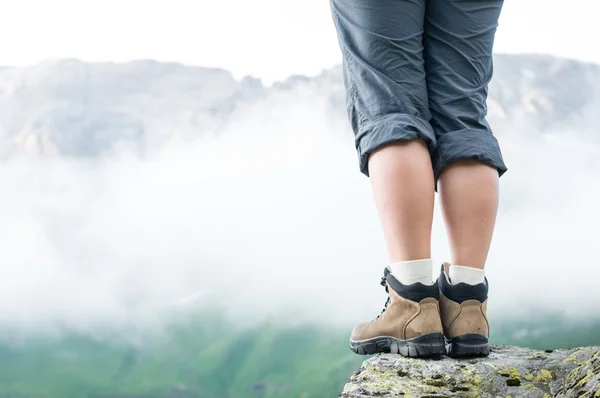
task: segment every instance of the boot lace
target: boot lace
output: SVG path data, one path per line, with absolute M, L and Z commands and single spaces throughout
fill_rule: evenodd
M 387 283 L 387 273 L 385 273 L 383 277 L 381 279 L 380 284 L 385 287 L 386 293 L 389 293 Z M 384 306 L 384 307 L 381 312 L 380 315 L 378 315 L 376 319 L 378 319 L 385 311 L 390 302 L 390 298 L 388 294 L 388 297 Z

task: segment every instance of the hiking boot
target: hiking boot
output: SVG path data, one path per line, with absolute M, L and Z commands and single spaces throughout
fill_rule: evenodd
M 488 338 L 489 334 L 489 325 L 486 315 L 488 291 L 488 282 L 486 278 L 483 284 L 471 285 L 464 283 L 452 285 L 442 266 L 442 271 L 438 281 L 440 289 L 440 311 L 445 337 L 447 355 L 451 357 L 488 356 L 489 352 Z
M 381 282 L 389 296 L 382 313 L 374 321 L 359 324 L 354 328 L 350 340 L 350 348 L 356 353 L 363 355 L 369 355 L 379 353 L 391 353 L 411 357 L 439 356 L 445 354 L 445 349 L 442 325 L 439 312 L 439 288 L 437 282 L 430 286 L 417 283 L 410 285 L 402 285 L 386 267 Z

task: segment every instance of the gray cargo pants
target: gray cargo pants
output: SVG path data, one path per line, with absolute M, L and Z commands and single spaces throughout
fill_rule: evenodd
M 376 149 L 393 142 L 423 139 L 429 147 L 436 182 L 443 169 L 453 162 L 462 159 L 476 159 L 497 169 L 501 176 L 506 170 L 500 148 L 486 120 L 487 86 L 492 76 L 492 48 L 503 0 L 330 0 L 333 18 L 343 56 L 344 79 L 347 95 L 347 109 L 354 133 L 361 171 L 368 176 L 368 157 Z

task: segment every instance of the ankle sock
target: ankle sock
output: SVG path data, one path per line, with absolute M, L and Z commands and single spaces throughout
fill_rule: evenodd
M 392 274 L 404 285 L 410 285 L 419 282 L 425 285 L 433 285 L 432 276 L 433 263 L 431 259 L 421 259 L 423 260 L 406 261 L 390 264 L 389 268 Z
M 454 265 L 450 265 L 449 272 L 449 276 L 451 284 L 455 285 L 459 283 L 465 283 L 469 285 L 477 285 L 483 283 L 485 279 L 485 274 L 484 270 L 476 268 L 466 266 Z

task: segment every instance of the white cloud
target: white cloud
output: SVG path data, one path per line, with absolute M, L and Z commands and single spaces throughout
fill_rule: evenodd
M 247 318 L 270 316 L 284 311 L 289 322 L 308 318 L 322 322 L 347 322 L 374 316 L 386 298 L 378 281 L 387 259 L 367 179 L 359 174 L 350 129 L 334 122 L 324 101 L 307 90 L 274 96 L 265 103 L 239 110 L 225 132 L 217 137 L 206 137 L 194 142 L 174 140 L 152 158 L 140 159 L 125 151 L 96 163 L 18 157 L 3 163 L 0 173 L 0 240 L 3 244 L 0 254 L 0 324 L 28 328 L 60 321 L 74 328 L 86 329 L 115 324 L 197 297 L 193 302 L 212 307 L 218 304 Z M 599 147 L 571 138 L 565 142 L 563 134 L 542 139 L 536 131 L 501 137 L 510 169 L 502 181 L 503 204 L 488 269 L 492 291 L 491 309 L 498 312 L 514 309 L 590 310 L 600 298 L 596 285 L 600 247 L 595 241 L 600 225 L 597 202 L 600 191 L 597 181 Z M 437 216 L 433 241 L 436 264 L 448 258 L 443 228 Z

